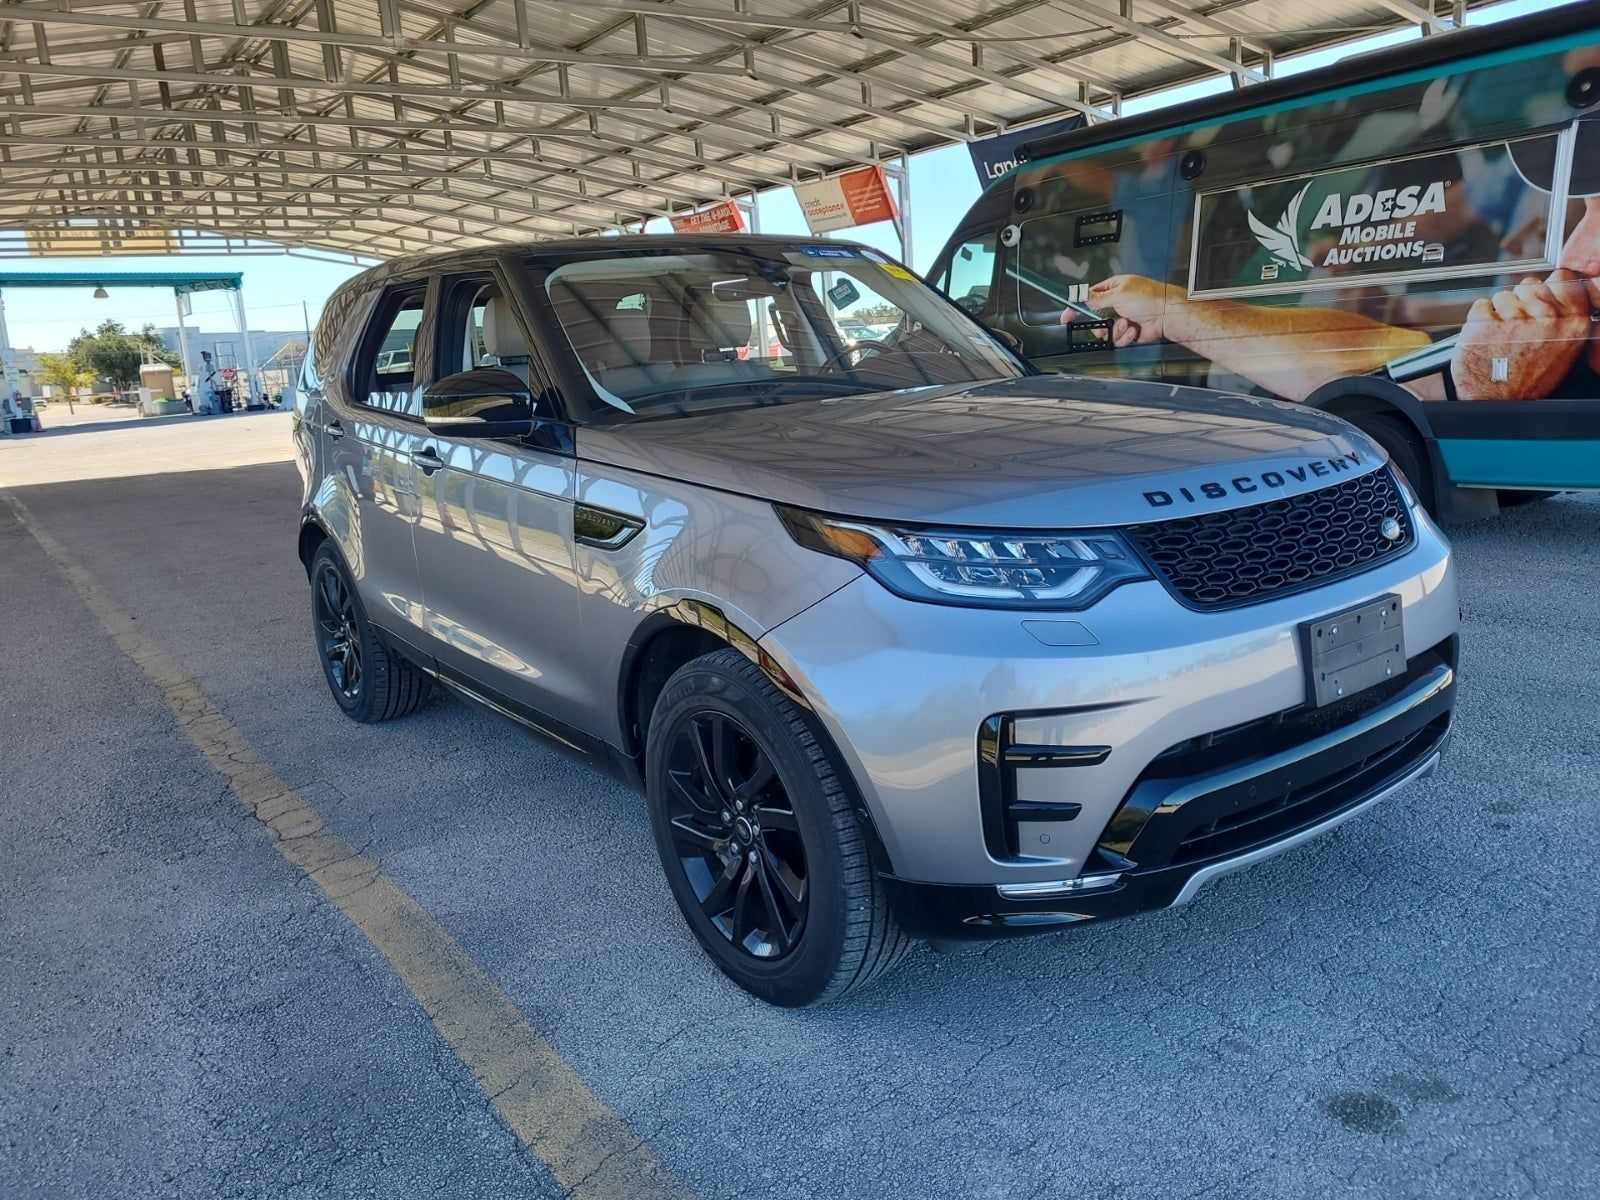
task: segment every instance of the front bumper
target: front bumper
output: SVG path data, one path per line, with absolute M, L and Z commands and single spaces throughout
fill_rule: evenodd
M 1382 703 L 1351 723 L 1309 741 L 1204 773 L 1151 778 L 1133 792 L 1105 830 L 1099 850 L 1103 861 L 1075 879 L 1018 885 L 986 886 L 915 883 L 888 874 L 882 877 L 900 925 L 912 936 L 947 939 L 1012 936 L 1184 904 L 1213 879 L 1250 866 L 1320 836 L 1436 770 L 1450 737 L 1455 688 L 1453 647 Z M 1130 830 L 1129 810 L 1140 827 Z
M 1300 625 L 1391 593 L 1401 597 L 1410 670 L 1425 671 L 1424 653 L 1453 655 L 1460 609 L 1447 544 L 1421 514 L 1412 550 L 1372 570 L 1293 596 L 1236 609 L 1200 613 L 1179 605 L 1158 582 L 1125 585 L 1082 614 L 1034 614 L 945 607 L 900 599 L 867 577 L 858 579 L 762 637 L 760 645 L 792 678 L 841 752 L 877 834 L 892 892 L 923 896 L 918 905 L 968 918 L 1061 912 L 1109 916 L 1172 902 L 1211 859 L 1234 859 L 1256 847 L 1213 843 L 1215 852 L 1172 864 L 1144 843 L 1135 857 L 1109 827 L 1140 788 L 1143 803 L 1176 749 L 1300 712 L 1315 715 L 1291 744 L 1231 744 L 1241 778 L 1271 769 L 1270 755 L 1294 752 L 1322 731 L 1328 711 L 1308 709 Z M 986 817 L 984 735 L 998 723 L 1013 751 L 1012 800 L 1045 816 L 998 832 Z M 1109 873 L 1125 876 L 1110 895 L 1026 895 L 1027 889 Z M 1437 698 L 1446 729 L 1455 689 L 1447 686 Z M 1222 768 L 1201 756 L 1196 771 Z M 1297 832 L 1280 828 L 1267 841 Z M 985 927 L 1006 932 L 1004 920 Z

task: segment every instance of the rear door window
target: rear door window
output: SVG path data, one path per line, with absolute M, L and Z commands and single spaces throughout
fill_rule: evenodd
M 422 345 L 421 334 L 426 314 L 426 285 L 417 284 L 395 289 L 384 297 L 370 326 L 361 353 L 354 366 L 353 395 L 359 403 L 385 412 L 420 420 L 421 411 L 419 383 L 423 382 L 419 352 Z
M 446 279 L 443 284 L 438 327 L 438 374 L 441 378 L 461 371 L 505 365 L 493 351 L 505 347 L 490 344 L 491 304 L 497 309 L 495 314 L 502 322 L 511 316 L 499 286 L 492 274 L 486 272 Z

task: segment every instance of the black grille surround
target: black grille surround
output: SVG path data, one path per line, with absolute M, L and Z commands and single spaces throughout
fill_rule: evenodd
M 1243 606 L 1292 594 L 1362 571 L 1407 552 L 1416 542 L 1414 523 L 1390 467 L 1308 493 L 1221 512 L 1126 527 L 1124 531 L 1160 581 L 1187 607 L 1204 611 Z M 1399 525 L 1400 537 L 1390 540 L 1381 529 L 1390 517 Z

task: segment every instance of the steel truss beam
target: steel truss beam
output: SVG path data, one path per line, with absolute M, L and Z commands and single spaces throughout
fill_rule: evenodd
M 292 0 L 235 0 L 227 7 L 182 0 L 0 0 L 0 224 L 41 229 L 64 218 L 134 216 L 147 223 L 351 253 L 557 235 L 622 226 L 850 166 L 869 165 L 1068 111 L 1103 120 L 1119 111 L 1122 95 L 1182 78 L 1221 73 L 1240 86 L 1270 75 L 1278 51 L 1337 40 L 1341 20 L 1379 4 L 1393 19 L 1435 34 L 1458 25 L 1470 0 L 1396 0 L 1321 0 L 1300 38 L 1281 28 L 1282 0 L 992 0 L 979 11 L 951 0 Z

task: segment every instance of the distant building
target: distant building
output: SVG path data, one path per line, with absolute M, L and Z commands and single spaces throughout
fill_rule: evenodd
M 196 374 L 203 376 L 202 352 L 210 353 L 219 368 L 233 367 L 242 372 L 247 362 L 242 338 L 236 332 L 214 332 L 190 328 L 186 331 L 188 347 L 187 362 Z M 257 369 L 262 368 L 290 343 L 303 345 L 306 339 L 304 330 L 297 329 L 289 331 L 250 330 L 249 336 Z M 177 326 L 163 326 L 156 329 L 166 346 L 175 352 L 180 352 L 180 336 Z
M 36 378 L 38 366 L 36 351 L 29 347 L 11 347 L 11 354 L 17 376 L 13 389 L 25 395 L 36 397 L 41 395 L 41 385 Z

